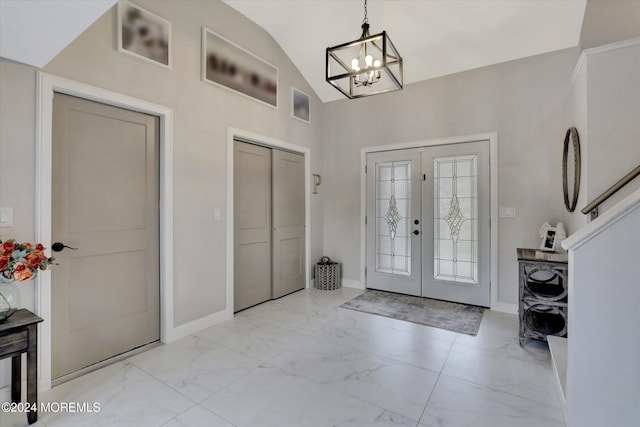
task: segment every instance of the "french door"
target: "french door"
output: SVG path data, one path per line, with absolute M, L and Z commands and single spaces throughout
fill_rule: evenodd
M 490 306 L 490 198 L 489 141 L 470 142 L 373 153 L 367 154 L 367 247 L 366 286 L 369 288 L 483 306 Z
M 419 149 L 410 149 L 367 154 L 367 286 L 369 288 L 419 296 L 422 294 L 421 287 L 421 194 L 421 154 Z

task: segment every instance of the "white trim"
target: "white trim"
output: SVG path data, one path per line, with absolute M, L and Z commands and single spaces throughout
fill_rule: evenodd
M 515 305 L 497 301 L 498 293 L 498 139 L 497 132 L 490 132 L 423 141 L 418 141 L 361 148 L 361 192 L 360 196 L 361 204 L 360 227 L 361 231 L 360 258 L 360 283 L 366 288 L 366 281 L 364 273 L 366 262 L 366 226 L 364 220 L 366 213 L 366 177 L 365 170 L 367 153 L 434 146 L 440 145 L 454 144 L 488 140 L 490 149 L 490 175 L 491 187 L 490 192 L 491 204 L 490 265 L 490 276 L 491 310 L 513 312 Z
M 632 46 L 640 44 L 640 37 L 631 39 L 612 43 L 587 49 L 582 51 L 572 73 L 569 83 L 568 87 L 571 88 L 575 82 L 576 78 L 582 67 L 586 62 L 587 57 L 591 55 L 609 51 L 615 50 Z
M 44 73 L 37 72 L 36 116 L 36 240 L 51 248 L 51 195 L 52 165 L 52 129 L 53 95 L 57 92 L 157 116 L 160 118 L 160 332 L 162 342 L 168 342 L 179 337 L 180 329 L 174 327 L 173 274 L 173 112 L 171 108 L 82 83 Z M 51 388 L 51 275 L 47 272 L 41 272 L 36 281 L 35 312 L 45 320 L 40 326 L 39 343 L 39 363 L 40 373 L 39 388 L 42 392 Z
M 500 301 L 492 301 L 490 309 L 493 311 L 502 312 L 512 314 L 518 314 L 518 304 L 502 302 Z
M 594 238 L 625 217 L 631 212 L 640 208 L 640 189 L 635 191 L 616 204 L 594 220 L 585 225 L 562 242 L 562 247 L 567 250 L 574 251 Z
M 305 160 L 305 281 L 305 287 L 309 288 L 311 284 L 310 254 L 311 250 L 311 174 L 310 170 L 311 156 L 310 148 L 283 141 L 248 131 L 228 126 L 227 133 L 227 179 L 226 190 L 227 198 L 226 202 L 227 208 L 226 250 L 227 258 L 226 268 L 227 272 L 226 277 L 227 307 L 225 312 L 227 316 L 232 317 L 234 304 L 233 298 L 234 290 L 234 241 L 233 237 L 234 223 L 234 189 L 233 185 L 234 165 L 234 138 L 251 141 L 270 147 L 279 148 L 298 153 L 303 155 Z
M 640 37 L 636 37 L 631 39 L 615 42 L 583 50 L 582 53 L 584 55 L 589 55 L 603 52 L 632 46 L 640 44 Z
M 344 287 L 363 290 L 365 289 L 365 285 L 363 282 L 355 280 L 347 279 L 342 279 L 341 283 L 342 283 L 343 288 Z

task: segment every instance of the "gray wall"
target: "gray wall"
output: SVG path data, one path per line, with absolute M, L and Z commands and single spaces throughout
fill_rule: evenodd
M 589 54 L 587 60 L 588 149 L 589 153 L 587 161 L 587 198 L 591 201 L 633 169 L 640 164 L 640 37 L 635 44 L 617 49 Z M 640 177 L 613 197 L 603 206 L 605 210 L 640 186 Z
M 640 341 L 637 326 L 640 321 L 637 304 L 640 294 L 637 277 L 637 262 L 640 257 L 638 234 L 640 230 L 640 212 L 637 206 L 609 222 L 607 231 L 594 231 L 595 222 L 584 229 L 570 252 L 570 272 L 569 301 L 580 301 L 569 309 L 569 343 L 567 381 L 567 427 L 626 426 L 637 424 L 640 414 L 637 403 L 638 391 L 638 360 Z M 640 48 L 640 39 L 636 39 L 635 44 L 617 47 L 607 46 L 586 52 L 568 101 L 567 110 L 572 123 L 583 128 L 581 144 L 588 151 L 583 161 L 583 188 L 589 202 L 632 168 L 640 164 Z M 602 206 L 602 213 L 634 191 L 637 199 L 640 183 L 638 178 Z M 577 216 L 583 224 L 587 222 L 582 214 L 574 213 L 572 220 Z
M 570 213 L 565 210 L 563 213 L 563 221 L 568 235 L 570 235 L 585 225 L 588 221 L 588 217 L 579 211 L 589 203 L 587 192 L 587 169 L 589 154 L 587 116 L 588 112 L 587 107 L 587 65 L 583 62 L 577 66 L 572 84 L 568 92 L 565 102 L 565 119 L 566 127 L 575 127 L 578 132 L 580 144 L 581 172 L 578 201 L 574 212 Z
M 576 72 L 576 76 L 567 98 L 565 108 L 567 126 L 576 126 L 580 134 L 582 156 L 582 174 L 579 200 L 575 213 L 564 213 L 564 219 L 568 226 L 569 233 L 573 233 L 588 222 L 588 218 L 579 211 L 583 208 L 634 168 L 640 165 L 640 120 L 640 39 L 634 39 L 635 43 L 616 48 L 604 46 L 591 50 L 585 51 L 585 57 Z M 640 178 L 637 178 L 600 206 L 600 214 L 640 187 Z
M 324 151 L 324 254 L 344 263 L 343 272 L 346 279 L 360 281 L 360 148 L 366 147 L 425 140 L 484 132 L 498 131 L 499 205 L 517 207 L 517 219 L 499 219 L 499 282 L 498 301 L 516 304 L 518 290 L 516 247 L 539 247 L 538 231 L 542 222 L 549 220 L 554 224 L 561 220 L 563 211 L 560 167 L 564 129 L 563 103 L 569 86 L 569 80 L 579 54 L 578 48 L 561 51 L 501 64 L 409 85 L 403 91 L 365 99 L 337 101 L 324 105 L 325 134 Z
M 115 12 L 108 12 L 49 63 L 42 71 L 171 107 L 174 112 L 174 210 L 175 326 L 224 310 L 226 301 L 225 271 L 226 255 L 225 227 L 227 126 L 231 126 L 311 148 L 312 172 L 321 172 L 322 156 L 322 110 L 320 101 L 280 47 L 266 32 L 228 6 L 219 1 L 161 1 L 142 0 L 135 2 L 172 22 L 173 70 L 168 70 L 117 51 L 114 47 Z M 14 227 L 0 229 L 0 238 L 34 239 L 35 181 L 35 97 L 36 69 L 0 60 L 0 206 L 14 207 Z M 255 53 L 279 68 L 279 89 L 277 110 L 200 80 L 201 30 L 203 25 Z M 290 99 L 292 85 L 311 95 L 311 125 L 291 118 Z M 312 260 L 321 257 L 322 241 L 321 194 L 312 196 Z M 22 305 L 33 309 L 33 283 L 23 285 Z M 223 208 L 223 221 L 213 221 L 213 207 Z

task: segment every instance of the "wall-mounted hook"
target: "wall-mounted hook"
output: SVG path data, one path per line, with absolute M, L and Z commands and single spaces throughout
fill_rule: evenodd
M 320 175 L 318 174 L 313 174 L 313 194 L 318 194 L 317 187 L 322 184 L 322 179 Z

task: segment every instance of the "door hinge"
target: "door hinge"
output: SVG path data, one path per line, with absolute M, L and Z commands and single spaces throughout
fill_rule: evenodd
M 364 272 L 365 278 L 367 275 L 367 267 L 365 267 Z
M 365 216 L 365 225 L 367 225 L 367 216 Z
M 365 171 L 365 175 L 368 171 L 368 167 L 366 164 L 364 170 Z
M 425 181 L 426 181 L 426 174 L 423 174 L 422 176 L 422 180 Z

